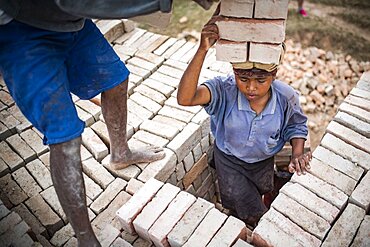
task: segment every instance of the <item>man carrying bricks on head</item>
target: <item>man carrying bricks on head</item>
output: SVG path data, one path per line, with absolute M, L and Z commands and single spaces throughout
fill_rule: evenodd
M 85 124 L 78 118 L 76 110 L 71 98 L 71 92 L 84 100 L 91 99 L 102 92 L 102 110 L 109 134 L 110 140 L 111 165 L 116 169 L 121 169 L 135 163 L 156 161 L 163 158 L 165 154 L 161 148 L 153 147 L 138 150 L 128 147 L 126 131 L 127 117 L 127 92 L 129 72 L 92 21 L 83 17 L 97 17 L 124 18 L 160 10 L 163 6 L 170 10 L 172 1 L 154 0 L 123 1 L 116 6 L 118 1 L 91 1 L 91 5 L 83 1 L 48 1 L 44 0 L 26 1 L 16 1 L 0 0 L 0 71 L 12 96 L 23 113 L 28 119 L 44 136 L 44 143 L 50 146 L 50 162 L 52 180 L 60 202 L 74 230 L 80 246 L 100 246 L 92 229 L 88 216 L 80 153 L 81 137 Z M 203 7 L 209 7 L 210 0 L 197 0 Z M 75 14 L 79 11 L 86 11 L 90 14 Z
M 304 144 L 308 132 L 306 124 L 307 120 L 299 104 L 298 94 L 289 86 L 275 79 L 278 65 L 249 62 L 233 63 L 233 73 L 225 77 L 216 77 L 197 86 L 202 66 L 207 52 L 219 37 L 218 28 L 214 23 L 218 16 L 214 16 L 203 28 L 199 47 L 197 51 L 181 79 L 178 90 L 178 104 L 188 106 L 203 105 L 211 117 L 211 129 L 215 138 L 214 149 L 214 159 L 220 188 L 222 205 L 249 225 L 254 226 L 267 209 L 262 201 L 262 195 L 273 190 L 274 160 L 274 155 L 282 149 L 286 141 L 290 141 L 292 148 L 292 158 L 289 165 L 289 172 L 295 172 L 299 175 L 307 171 L 311 157 L 311 152 L 304 153 Z

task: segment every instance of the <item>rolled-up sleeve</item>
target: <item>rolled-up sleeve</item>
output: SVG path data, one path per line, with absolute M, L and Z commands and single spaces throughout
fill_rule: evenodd
M 299 100 L 298 93 L 295 93 L 293 97 L 289 100 L 288 99 L 288 104 L 287 121 L 284 133 L 284 139 L 285 141 L 289 141 L 294 138 L 302 138 L 307 139 L 308 132 L 307 123 L 307 118 L 304 114 L 302 109 L 300 106 Z

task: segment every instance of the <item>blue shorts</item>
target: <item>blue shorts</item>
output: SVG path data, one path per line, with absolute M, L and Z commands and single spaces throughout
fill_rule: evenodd
M 102 92 L 112 88 L 128 79 L 129 71 L 92 21 L 87 19 L 83 28 L 76 32 L 54 32 L 36 28 L 14 20 L 5 25 L 0 25 L 0 71 L 13 98 L 22 112 L 27 118 L 44 136 L 44 144 L 53 144 L 65 142 L 80 136 L 86 124 L 78 116 L 71 96 L 71 92 L 82 99 L 90 99 Z

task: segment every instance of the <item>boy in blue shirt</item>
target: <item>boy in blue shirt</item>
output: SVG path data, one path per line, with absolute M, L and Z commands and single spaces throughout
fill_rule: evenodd
M 311 152 L 304 154 L 304 144 L 308 132 L 306 123 L 307 119 L 300 106 L 297 92 L 289 86 L 275 79 L 278 64 L 263 64 L 247 62 L 245 63 L 233 64 L 234 73 L 224 77 L 216 77 L 198 86 L 199 75 L 208 50 L 218 40 L 218 30 L 213 18 L 202 30 L 200 46 L 182 77 L 179 85 L 177 97 L 179 104 L 187 106 L 203 105 L 211 117 L 211 130 L 215 138 L 214 151 L 214 158 L 223 206 L 250 225 L 254 226 L 267 209 L 262 200 L 262 195 L 273 190 L 274 160 L 274 155 L 279 152 L 288 140 L 292 146 L 292 157 L 289 167 L 289 171 L 298 175 L 305 174 L 311 158 Z

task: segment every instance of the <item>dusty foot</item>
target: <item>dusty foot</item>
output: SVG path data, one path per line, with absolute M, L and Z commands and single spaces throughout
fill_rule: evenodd
M 162 148 L 153 146 L 148 147 L 136 149 L 130 149 L 130 152 L 125 153 L 124 157 L 117 156 L 114 159 L 112 155 L 111 158 L 110 164 L 112 168 L 116 170 L 123 169 L 127 167 L 132 164 L 141 163 L 147 163 L 162 159 L 165 157 L 165 153 Z

